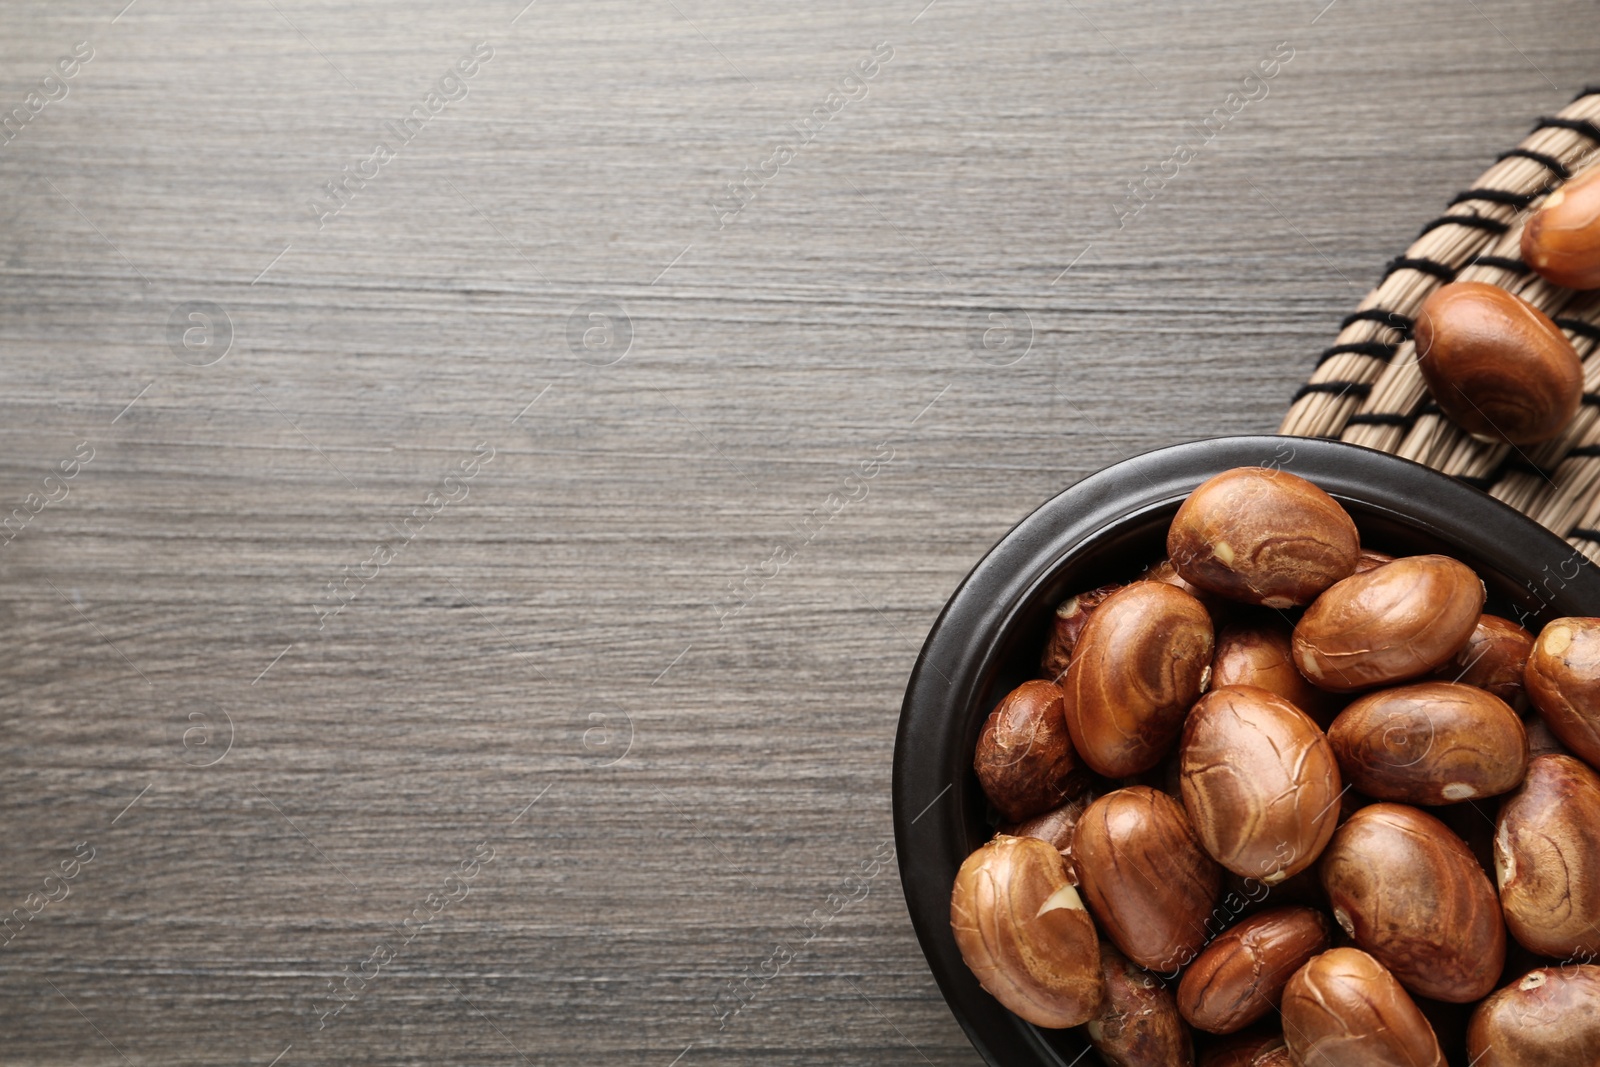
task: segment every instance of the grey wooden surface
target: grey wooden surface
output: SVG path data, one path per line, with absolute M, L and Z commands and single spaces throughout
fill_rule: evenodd
M 1161 2 L 785 4 L 687 0 L 322 4 L 298 0 L 8 0 L 0 10 L 0 112 L 52 95 L 0 150 L 0 512 L 14 515 L 0 551 L 0 908 L 21 910 L 0 953 L 0 1062 L 8 1064 L 972 1064 L 976 1060 L 927 973 L 884 850 L 896 705 L 922 635 L 961 576 L 1013 521 L 1085 472 L 1160 443 L 1272 428 L 1311 360 L 1390 255 L 1499 152 L 1600 73 L 1596 4 L 1577 0 Z M 391 131 L 481 41 L 494 52 L 407 144 Z M 319 229 L 318 190 L 368 160 L 381 139 L 395 152 Z M 1121 228 L 1126 182 L 1159 172 L 1181 141 L 1198 152 Z M 715 205 L 747 167 L 757 194 L 735 217 Z M 1235 91 L 1252 94 L 1204 145 L 1205 121 Z M 1294 55 L 1268 82 L 1243 81 L 1285 41 Z M 68 80 L 43 80 L 83 41 L 94 53 Z M 360 994 L 333 1016 L 333 980 Z

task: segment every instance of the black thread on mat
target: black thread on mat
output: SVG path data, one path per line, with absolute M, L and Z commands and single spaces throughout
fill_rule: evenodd
M 1430 259 L 1399 256 L 1392 260 L 1386 265 L 1383 275 L 1384 280 L 1401 269 L 1409 269 L 1432 275 L 1448 283 L 1457 272 L 1450 265 Z
M 1314 382 L 1301 386 L 1295 393 L 1290 402 L 1291 405 L 1311 394 L 1324 393 L 1355 396 L 1364 398 L 1370 394 L 1372 384 L 1353 381 L 1337 381 Z
M 1414 416 L 1395 413 L 1358 413 L 1350 417 L 1347 421 L 1347 425 L 1378 425 L 1408 428 L 1414 423 Z
M 1339 328 L 1340 332 L 1357 322 L 1367 321 L 1377 322 L 1396 330 L 1409 337 L 1414 324 L 1411 318 L 1396 312 L 1380 308 L 1373 308 L 1355 312 L 1345 317 L 1341 322 Z
M 1574 103 L 1588 96 L 1595 95 L 1600 95 L 1600 85 L 1585 86 L 1573 100 Z
M 1570 169 L 1557 158 L 1544 153 L 1522 148 L 1516 148 L 1501 154 L 1497 158 L 1497 162 L 1512 158 L 1524 158 L 1538 163 L 1550 170 L 1563 180 L 1570 178 L 1571 174 Z
M 1487 492 L 1506 475 L 1510 454 L 1506 455 L 1488 474 L 1481 476 L 1456 476 L 1458 480 Z
M 1512 191 L 1485 188 L 1483 189 L 1471 189 L 1460 192 L 1446 205 L 1452 207 L 1462 203 L 1477 201 L 1483 201 L 1521 209 L 1526 207 L 1545 193 L 1544 189 L 1531 193 L 1520 193 Z
M 1419 238 L 1434 230 L 1447 225 L 1456 225 L 1488 232 L 1497 235 L 1501 235 L 1508 231 L 1509 227 L 1507 223 L 1485 216 L 1475 215 L 1447 215 L 1440 216 L 1423 226 L 1418 234 Z
M 1436 402 L 1430 400 L 1422 404 L 1417 411 L 1417 416 L 1432 415 L 1443 415 L 1442 411 Z
M 1569 317 L 1556 317 L 1552 321 L 1560 328 L 1571 333 L 1593 340 L 1600 341 L 1600 325 L 1580 319 Z
M 1590 392 L 1584 392 L 1582 395 L 1582 403 L 1586 405 L 1596 406 L 1600 406 L 1600 393 Z
M 1576 457 L 1582 458 L 1587 457 L 1600 457 L 1600 444 L 1590 444 L 1588 445 L 1576 446 L 1567 452 L 1567 458 Z
M 1575 526 L 1571 528 L 1566 536 L 1569 539 L 1577 539 L 1600 543 L 1600 530 L 1578 526 Z
M 1337 344 L 1325 349 L 1318 358 L 1316 366 L 1320 367 L 1330 359 L 1343 354 L 1355 354 L 1387 361 L 1395 355 L 1399 346 L 1377 341 L 1368 341 Z
M 1501 269 L 1520 276 L 1529 273 L 1531 269 L 1526 263 L 1517 258 L 1487 255 L 1479 255 L 1472 259 L 1466 266 L 1481 266 Z
M 1545 480 L 1551 480 L 1554 472 L 1545 470 L 1522 455 L 1514 452 L 1508 454 L 1503 461 L 1497 474 L 1502 475 L 1508 471 L 1515 471 L 1535 475 Z
M 1596 142 L 1600 142 L 1600 127 L 1590 120 L 1555 117 L 1540 117 L 1533 131 L 1549 128 L 1557 128 L 1570 130 L 1581 134 Z

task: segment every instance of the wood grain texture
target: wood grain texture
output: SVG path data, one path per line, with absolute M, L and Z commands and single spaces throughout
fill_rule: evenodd
M 846 1064 L 975 1064 L 921 959 L 890 867 L 845 888 L 890 835 L 889 769 L 899 696 L 922 636 L 960 577 L 1013 521 L 1085 472 L 1174 440 L 1270 430 L 1339 320 L 1441 202 L 1596 73 L 1594 5 L 1577 0 L 1273 3 L 755 4 L 684 0 L 344 4 L 17 0 L 0 15 L 0 112 L 18 107 L 80 40 L 95 54 L 0 152 L 0 513 L 55 495 L 1 548 L 0 903 L 16 909 L 85 841 L 95 856 L 0 952 L 0 1059 L 9 1064 Z M 322 229 L 307 203 L 373 147 L 479 41 L 494 57 Z M 1283 41 L 1295 57 L 1121 230 L 1115 208 Z M 853 95 L 725 228 L 713 201 L 844 87 Z M 581 362 L 567 340 L 574 313 L 597 300 L 625 308 L 632 348 L 608 367 Z M 167 323 L 196 300 L 226 311 L 232 347 L 209 367 L 180 362 Z M 403 923 L 482 842 L 495 856 L 408 946 Z M 355 1001 L 319 1029 L 328 982 L 391 949 Z M 794 954 L 722 1028 L 718 998 L 782 947 Z M 884 41 L 894 52 L 861 91 L 843 80 Z M 837 893 L 854 898 L 808 942 L 802 924 Z M 408 536 L 399 528 L 433 493 L 456 497 Z M 328 582 L 360 593 L 318 629 Z M 71 480 L 44 482 L 83 442 L 94 452 Z M 466 482 L 459 467 L 481 442 L 495 451 Z M 864 484 L 845 478 L 893 450 Z

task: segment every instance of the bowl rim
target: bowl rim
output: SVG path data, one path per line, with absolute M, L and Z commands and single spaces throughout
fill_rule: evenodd
M 966 834 L 963 796 L 976 785 L 964 739 L 948 723 L 962 720 L 999 670 L 1001 637 L 1030 609 L 1053 576 L 1095 543 L 1098 534 L 1175 505 L 1204 479 L 1240 466 L 1274 466 L 1310 479 L 1336 498 L 1453 546 L 1465 556 L 1499 560 L 1516 551 L 1519 575 L 1546 575 L 1537 588 L 1530 580 L 1524 606 L 1565 616 L 1600 610 L 1600 570 L 1570 544 L 1511 507 L 1447 475 L 1395 455 L 1339 441 L 1272 434 L 1209 439 L 1158 448 L 1121 461 L 1077 481 L 1022 519 L 993 546 L 959 584 L 930 629 L 907 682 L 894 748 L 892 791 L 893 821 L 901 885 L 913 927 L 943 997 L 976 1050 L 992 1065 L 1068 1065 L 1034 1028 L 990 998 L 963 963 L 949 928 L 949 893 L 965 853 L 958 843 Z

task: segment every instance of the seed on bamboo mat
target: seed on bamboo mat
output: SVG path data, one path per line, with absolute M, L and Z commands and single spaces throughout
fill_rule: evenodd
M 1583 391 L 1583 369 L 1572 345 L 1550 318 L 1522 298 L 1482 282 L 1458 282 L 1442 287 L 1425 301 L 1416 320 L 1415 337 L 1419 368 L 1442 412 L 1469 433 L 1486 440 L 1530 445 L 1558 435 L 1577 412 Z

